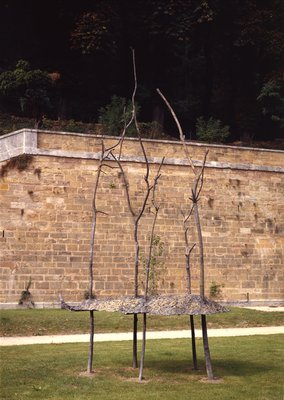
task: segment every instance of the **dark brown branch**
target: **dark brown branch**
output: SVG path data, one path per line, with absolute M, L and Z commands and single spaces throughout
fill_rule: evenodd
M 108 213 L 100 210 L 97 210 L 97 214 L 110 215 Z

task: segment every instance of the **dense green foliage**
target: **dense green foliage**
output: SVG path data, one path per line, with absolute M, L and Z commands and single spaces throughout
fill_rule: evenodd
M 211 143 L 217 142 L 224 142 L 225 140 L 229 135 L 230 134 L 228 126 L 222 126 L 222 124 L 220 120 L 216 120 L 211 117 L 206 121 L 203 117 L 199 117 L 197 120 L 196 127 L 196 134 L 197 138 L 203 141 Z
M 269 117 L 273 121 L 280 124 L 281 127 L 284 127 L 284 81 L 280 81 L 270 80 L 264 84 L 257 99 L 260 104 L 262 108 L 262 111 L 264 115 Z
M 147 342 L 147 348 L 143 383 L 138 383 L 137 370 L 131 369 L 132 342 L 95 343 L 94 373 L 92 377 L 81 374 L 86 370 L 87 344 L 75 344 L 2 347 L 0 351 L 1 363 L 1 400 L 36 400 L 40 399 L 57 400 L 133 400 L 154 400 L 158 399 L 175 400 L 187 399 L 204 400 L 216 399 L 221 400 L 281 400 L 283 393 L 283 335 L 230 338 L 215 338 L 210 340 L 210 344 L 214 373 L 220 379 L 210 384 L 204 379 L 206 375 L 201 340 L 197 340 L 197 352 L 200 363 L 198 372 L 192 369 L 191 346 L 189 340 L 151 340 Z
M 6 71 L 0 74 L 0 94 L 2 97 L 4 102 L 8 102 L 10 109 L 16 112 L 21 111 L 24 115 L 31 116 L 38 118 L 50 109 L 50 97 L 49 93 L 51 90 L 51 79 L 46 71 L 38 69 L 33 70 L 27 61 L 23 60 L 19 60 L 16 65 L 15 69 Z
M 283 118 L 284 20 L 284 3 L 280 0 L 263 1 L 247 0 L 139 0 L 132 1 L 122 0 L 72 1 L 68 0 L 19 1 L 3 0 L 0 5 L 0 36 L 5 39 L 0 42 L 0 73 L 2 80 L 0 102 L 0 111 L 19 116 L 26 116 L 40 112 L 54 119 L 68 119 L 97 123 L 100 109 L 106 106 L 113 95 L 130 100 L 133 89 L 133 77 L 130 47 L 135 48 L 138 79 L 137 102 L 141 105 L 140 122 L 158 122 L 166 133 L 176 136 L 176 128 L 167 110 L 156 92 L 156 87 L 160 88 L 170 100 L 178 115 L 188 138 L 196 138 L 196 120 L 201 115 L 207 122 L 211 117 L 230 127 L 230 135 L 226 140 L 238 139 L 242 137 L 265 139 L 280 137 Z M 12 88 L 14 80 L 13 75 L 19 67 L 18 60 L 27 60 L 31 67 L 21 64 L 21 69 L 32 76 L 33 84 Z M 52 83 L 51 93 L 48 78 Z
M 131 102 L 124 98 L 115 95 L 111 97 L 111 102 L 104 107 L 99 109 L 99 123 L 101 123 L 103 128 L 103 133 L 113 135 L 118 135 L 123 131 L 124 127 L 128 126 L 132 116 L 132 106 Z M 128 133 L 132 133 L 132 137 L 136 132 L 136 130 L 134 122 L 129 126 Z M 136 105 L 136 113 L 138 117 L 139 111 L 139 106 Z

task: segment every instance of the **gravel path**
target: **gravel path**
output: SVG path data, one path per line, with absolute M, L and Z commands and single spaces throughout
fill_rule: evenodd
M 51 344 L 89 342 L 89 334 L 81 334 L 77 335 L 64 335 L 42 336 L 18 337 L 0 337 L 0 346 L 28 345 L 37 344 Z M 208 329 L 208 337 L 230 337 L 237 336 L 260 335 L 284 334 L 284 326 L 278 326 L 274 327 L 264 327 L 242 328 L 211 329 Z M 151 331 L 147 332 L 147 339 L 166 339 L 187 338 L 191 338 L 190 330 L 178 330 L 176 331 Z M 126 332 L 122 333 L 105 333 L 95 334 L 94 339 L 95 342 L 123 341 L 132 340 L 132 332 Z M 202 338 L 202 331 L 198 329 L 195 333 L 197 338 Z M 140 331 L 138 334 L 138 339 L 141 340 L 142 335 Z

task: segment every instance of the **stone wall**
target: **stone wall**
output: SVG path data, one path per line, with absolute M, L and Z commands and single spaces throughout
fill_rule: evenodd
M 92 211 L 92 194 L 102 138 L 88 135 L 27 130 L 22 130 L 0 138 L 0 167 L 6 165 L 11 158 L 23 154 L 31 154 L 25 170 L 19 171 L 14 164 L 0 179 L 0 263 L 1 283 L 0 302 L 5 303 L 17 302 L 31 276 L 32 281 L 31 290 L 35 302 L 56 302 L 61 291 L 67 300 L 80 301 L 88 287 L 88 272 Z M 284 151 L 252 149 L 223 146 L 213 146 L 192 143 L 187 146 L 196 166 L 200 165 L 207 147 L 209 153 L 200 205 L 205 250 L 206 278 L 206 295 L 213 285 L 221 285 L 221 296 L 226 300 L 270 300 L 282 300 L 284 296 Z M 145 145 L 150 162 L 151 176 L 155 174 L 162 156 L 166 157 L 157 191 L 157 201 L 160 205 L 156 234 L 164 247 L 160 258 L 161 272 L 159 280 L 159 293 L 177 293 L 186 291 L 185 254 L 181 211 L 186 211 L 190 205 L 189 196 L 193 176 L 186 162 L 181 144 L 176 142 L 146 140 Z M 133 277 L 134 247 L 132 222 L 125 198 L 122 184 L 117 168 L 107 168 L 101 179 L 98 194 L 98 207 L 103 213 L 98 216 L 95 250 L 94 287 L 97 295 L 133 294 Z M 130 186 L 130 193 L 136 211 L 141 205 L 144 183 L 145 165 L 137 139 L 126 139 L 123 148 L 123 162 Z M 151 225 L 152 215 L 148 206 L 141 222 L 140 239 L 144 253 Z M 192 257 L 193 279 L 194 292 L 198 292 L 199 276 L 197 247 Z M 190 238 L 193 244 L 197 241 L 193 220 L 190 225 Z M 106 145 L 116 142 L 116 138 L 104 138 Z

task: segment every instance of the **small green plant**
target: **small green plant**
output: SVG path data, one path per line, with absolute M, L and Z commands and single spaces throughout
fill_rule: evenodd
M 221 298 L 222 287 L 224 287 L 224 285 L 222 284 L 217 284 L 217 283 L 213 281 L 211 284 L 210 289 L 210 298 Z
M 226 125 L 222 125 L 222 122 L 211 117 L 210 118 L 209 120 L 205 120 L 204 117 L 200 117 L 197 119 L 196 128 L 196 132 L 197 138 L 203 141 L 211 143 L 215 142 L 219 143 L 220 142 L 224 142 L 226 138 L 230 135 L 229 128 L 230 127 Z
M 84 299 L 86 300 L 90 299 L 89 292 L 90 291 L 86 290 L 84 292 Z M 94 294 L 91 298 L 92 299 L 96 298 L 95 297 Z
M 152 254 L 150 262 L 149 283 L 149 287 L 148 291 L 149 295 L 158 295 L 158 289 L 160 278 L 165 272 L 165 263 L 163 258 L 164 252 L 164 243 L 159 235 L 154 235 L 153 241 Z M 146 271 L 147 260 L 145 256 L 141 254 L 141 261 L 143 268 L 145 275 Z M 142 277 L 141 283 L 143 287 L 145 283 Z
M 34 302 L 33 301 L 31 292 L 29 290 L 31 286 L 32 281 L 31 277 L 30 277 L 27 285 L 25 290 L 22 291 L 21 294 L 18 304 L 20 305 L 24 305 L 30 308 L 34 308 L 35 306 Z
M 110 103 L 104 107 L 100 108 L 99 113 L 99 122 L 103 127 L 103 134 L 115 135 L 119 135 L 122 131 L 126 123 L 130 121 L 132 113 L 132 106 L 131 101 L 125 98 L 114 95 L 111 99 Z M 137 136 L 136 128 L 133 122 L 129 127 L 127 131 L 127 135 L 133 136 Z M 138 115 L 139 110 L 140 106 L 136 105 L 136 115 Z
M 69 132 L 72 132 L 79 133 L 83 130 L 82 129 L 79 122 L 74 121 L 76 120 L 70 119 L 70 121 L 69 119 L 65 125 L 65 129 Z
M 159 139 L 163 138 L 162 126 L 156 121 L 151 121 L 153 122 L 143 122 L 139 123 L 139 127 L 141 132 L 142 137 L 143 137 L 151 139 Z
M 8 173 L 9 170 L 16 169 L 20 172 L 21 172 L 27 169 L 31 163 L 33 159 L 32 155 L 27 155 L 23 154 L 16 157 L 14 157 L 9 160 L 3 165 L 2 166 L 0 170 L 0 177 L 5 177 Z
M 111 182 L 109 185 L 109 188 L 113 189 L 117 188 L 116 187 L 115 183 Z

